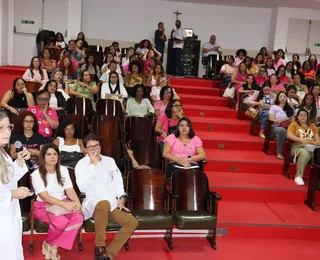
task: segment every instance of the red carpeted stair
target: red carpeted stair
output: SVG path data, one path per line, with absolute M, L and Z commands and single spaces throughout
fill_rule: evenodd
M 278 160 L 274 155 L 267 156 L 262 151 L 263 139 L 249 135 L 250 121 L 240 121 L 236 119 L 236 111 L 227 107 L 228 100 L 219 96 L 219 88 L 213 88 L 212 81 L 172 78 L 171 83 L 180 97 L 185 114 L 191 119 L 196 133 L 203 141 L 208 163 L 204 168 L 209 178 L 211 189 L 222 195 L 223 199 L 220 204 L 218 221 L 219 227 L 227 229 L 227 236 L 244 237 L 274 238 L 287 237 L 300 239 L 320 240 L 320 213 L 311 211 L 304 203 L 307 188 L 296 186 L 292 180 L 288 180 L 282 175 L 283 161 Z M 271 142 L 270 149 L 275 153 L 276 146 L 275 142 Z M 291 174 L 295 173 L 295 164 L 290 167 Z

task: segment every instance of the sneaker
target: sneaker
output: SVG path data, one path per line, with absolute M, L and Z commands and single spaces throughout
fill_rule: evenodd
M 305 185 L 304 181 L 303 181 L 302 177 L 295 177 L 294 181 L 297 185 L 301 186 Z

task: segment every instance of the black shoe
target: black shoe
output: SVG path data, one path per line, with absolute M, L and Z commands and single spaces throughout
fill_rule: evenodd
M 100 247 L 95 247 L 94 256 L 95 254 L 95 260 L 107 260 L 111 259 L 107 256 L 106 249 L 106 248 L 102 246 L 98 246 Z

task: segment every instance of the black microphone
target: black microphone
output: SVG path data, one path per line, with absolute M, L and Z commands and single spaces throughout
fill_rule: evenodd
M 23 146 L 21 142 L 19 141 L 15 141 L 14 145 L 16 149 L 16 151 L 17 153 L 23 150 Z M 34 169 L 38 167 L 36 165 L 32 165 L 34 164 L 29 160 L 25 160 L 25 162 L 29 170 L 34 170 Z

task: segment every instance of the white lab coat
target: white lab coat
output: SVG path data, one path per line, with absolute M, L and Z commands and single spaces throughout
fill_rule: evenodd
M 22 242 L 22 225 L 21 212 L 18 199 L 11 199 L 11 190 L 17 188 L 17 183 L 21 178 L 28 170 L 26 166 L 21 167 L 8 156 L 5 158 L 8 164 L 9 170 L 12 173 L 9 184 L 3 185 L 0 181 L 0 259 L 11 260 L 24 260 Z
M 124 191 L 122 175 L 115 162 L 113 158 L 101 155 L 101 159 L 96 165 L 90 164 L 90 159 L 88 155 L 80 160 L 77 164 L 75 168 L 76 181 L 80 191 L 86 194 L 86 197 L 82 204 L 82 209 L 84 214 L 84 218 L 88 219 L 92 217 L 96 206 L 99 201 L 105 200 L 109 201 L 110 205 L 110 213 L 117 207 L 118 200 L 121 196 L 126 194 Z

